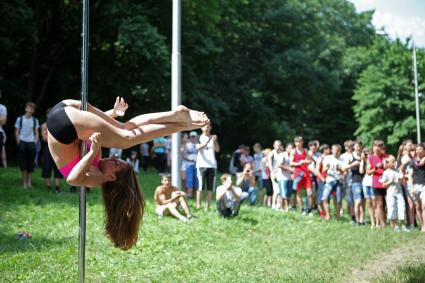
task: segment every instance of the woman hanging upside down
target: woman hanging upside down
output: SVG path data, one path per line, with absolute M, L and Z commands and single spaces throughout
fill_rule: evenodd
M 69 184 L 75 186 L 95 187 L 101 185 L 106 213 L 106 232 L 116 247 L 125 250 L 129 249 L 137 242 L 139 226 L 145 207 L 143 196 L 140 192 L 136 176 L 131 166 L 122 160 L 113 157 L 109 158 L 101 158 L 101 147 L 125 149 L 151 140 L 158 137 L 166 136 L 179 131 L 186 131 L 202 127 L 209 122 L 207 116 L 202 112 L 191 110 L 182 105 L 171 111 L 140 115 L 124 123 L 114 120 L 118 116 L 123 116 L 128 107 L 123 98 L 117 97 L 114 109 L 104 112 L 88 104 L 88 111 L 80 111 L 80 101 L 74 100 L 65 100 L 59 103 L 52 108 L 47 119 L 48 137 L 48 145 L 55 162 Z M 84 157 L 80 158 L 80 141 L 89 141 L 88 152 Z

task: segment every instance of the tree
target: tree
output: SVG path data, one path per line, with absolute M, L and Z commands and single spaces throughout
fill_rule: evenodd
M 372 63 L 361 73 L 356 91 L 353 98 L 355 102 L 354 110 L 358 127 L 355 134 L 367 144 L 371 144 L 374 138 L 382 138 L 393 148 L 404 139 L 410 138 L 416 141 L 416 130 L 415 107 L 412 65 L 412 51 L 409 47 L 409 40 L 405 44 L 399 40 L 392 41 L 385 37 L 378 36 L 375 41 L 368 54 Z M 424 70 L 425 66 L 425 56 L 424 50 L 418 50 L 418 54 L 419 70 Z M 421 115 L 425 115 L 425 105 L 422 104 L 420 108 Z M 425 123 L 421 122 L 421 129 L 425 129 Z

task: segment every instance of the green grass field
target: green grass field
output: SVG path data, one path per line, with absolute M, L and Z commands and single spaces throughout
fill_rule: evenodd
M 154 215 L 153 190 L 160 180 L 155 173 L 140 174 L 140 183 L 147 199 L 147 208 L 136 247 L 126 252 L 114 248 L 103 233 L 103 207 L 100 193 L 95 188 L 88 196 L 87 213 L 87 225 L 86 274 L 87 282 L 344 282 L 354 269 L 380 259 L 378 255 L 409 243 L 423 243 L 424 238 L 418 231 L 396 234 L 389 229 L 377 230 L 350 225 L 346 219 L 339 223 L 333 221 L 326 223 L 316 216 L 310 217 L 295 213 L 277 213 L 261 206 L 253 207 L 242 205 L 239 218 L 227 220 L 219 218 L 215 212 L 193 211 L 197 218 L 189 225 L 170 218 L 159 219 Z M 58 195 L 47 191 L 36 171 L 35 189 L 25 190 L 20 187 L 19 170 L 14 168 L 0 171 L 0 282 L 78 282 L 78 195 L 65 192 Z M 424 278 L 424 265 L 400 269 L 395 276 L 404 282 L 410 268 L 415 268 L 422 272 L 419 278 Z M 25 240 L 17 240 L 16 233 L 21 230 L 32 232 L 32 238 Z M 194 202 L 189 204 L 194 210 Z M 391 281 L 391 276 L 385 279 Z

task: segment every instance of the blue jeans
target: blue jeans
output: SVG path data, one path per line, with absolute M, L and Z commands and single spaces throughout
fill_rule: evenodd
M 250 203 L 251 205 L 255 205 L 256 204 L 257 192 L 257 188 L 255 187 L 250 187 L 250 188 L 246 190 L 247 189 L 242 189 L 241 202 L 248 198 L 250 199 Z
M 292 182 L 293 184 L 292 180 L 280 180 L 279 182 L 280 196 L 284 199 L 290 199 L 292 194 Z
M 330 182 L 326 182 L 324 186 L 322 198 L 322 201 L 328 200 L 332 192 L 336 191 L 336 201 L 337 203 L 341 203 L 342 199 L 342 193 L 343 187 L 341 182 L 339 181 L 332 181 Z
M 354 201 L 357 202 L 361 201 L 364 197 L 363 196 L 363 188 L 361 183 L 353 183 L 352 186 L 352 190 L 354 198 Z

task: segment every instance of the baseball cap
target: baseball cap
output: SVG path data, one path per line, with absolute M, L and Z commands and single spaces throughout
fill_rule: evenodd
M 198 135 L 196 131 L 191 131 L 189 135 L 190 137 L 194 136 L 197 137 Z

